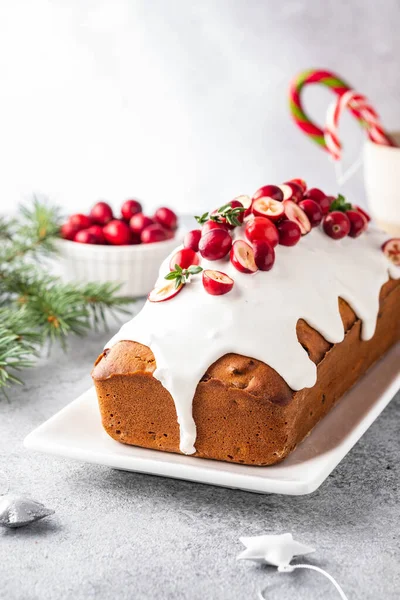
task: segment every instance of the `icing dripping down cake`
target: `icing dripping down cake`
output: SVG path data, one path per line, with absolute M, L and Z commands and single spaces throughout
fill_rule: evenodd
M 400 270 L 382 250 L 387 238 L 386 234 L 365 225 L 361 235 L 336 237 L 329 235 L 327 217 L 339 211 L 326 211 L 322 225 L 308 229 L 307 221 L 298 224 L 301 238 L 294 247 L 282 243 L 281 231 L 283 220 L 268 215 L 268 210 L 279 212 L 280 208 L 269 201 L 278 202 L 285 208 L 284 221 L 304 218 L 288 202 L 294 203 L 312 223 L 312 216 L 293 199 L 273 198 L 264 194 L 258 197 L 257 210 L 267 213 L 254 212 L 255 195 L 246 210 L 231 213 L 232 203 L 221 208 L 212 222 L 220 225 L 199 233 L 200 250 L 191 249 L 189 272 L 186 253 L 180 248 L 161 265 L 159 278 L 142 311 L 120 329 L 97 359 L 92 375 L 96 387 L 103 425 L 108 434 L 120 442 L 149 448 L 253 465 L 270 465 L 285 458 L 342 396 L 400 337 Z M 267 220 L 277 233 L 262 239 L 251 234 L 258 219 Z M 203 240 L 208 236 L 230 246 L 222 257 L 217 258 Z M 215 230 L 224 231 L 224 236 L 210 236 Z

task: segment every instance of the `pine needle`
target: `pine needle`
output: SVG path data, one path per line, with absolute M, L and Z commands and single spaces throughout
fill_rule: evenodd
M 22 383 L 20 379 L 15 375 L 15 372 L 27 367 L 33 366 L 34 360 L 38 353 L 38 349 L 40 342 L 40 334 L 31 328 L 30 318 L 24 307 L 20 309 L 16 310 L 10 307 L 0 309 L 0 387 L 7 386 L 11 383 Z
M 14 220 L 0 219 L 0 389 L 15 383 L 23 383 L 16 373 L 25 368 L 33 366 L 41 348 L 58 343 L 66 350 L 68 336 L 72 334 L 84 336 L 93 328 L 106 327 L 108 314 L 115 316 L 129 313 L 126 306 L 132 302 L 132 298 L 117 296 L 120 285 L 112 283 L 65 283 L 47 272 L 41 258 L 55 253 L 55 242 L 58 238 L 61 216 L 58 208 L 35 198 L 30 204 L 20 207 L 18 218 Z

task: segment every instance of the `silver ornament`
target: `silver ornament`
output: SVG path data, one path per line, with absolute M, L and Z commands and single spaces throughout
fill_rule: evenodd
M 0 526 L 11 528 L 15 528 L 22 527 L 51 515 L 56 511 L 46 508 L 42 503 L 26 498 L 8 494 L 4 496 L 0 497 Z

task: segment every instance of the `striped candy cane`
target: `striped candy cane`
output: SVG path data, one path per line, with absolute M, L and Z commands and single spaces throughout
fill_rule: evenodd
M 310 119 L 303 107 L 302 100 L 302 92 L 307 85 L 316 84 L 322 85 L 328 88 L 339 97 L 340 97 L 350 89 L 349 85 L 335 74 L 328 71 L 311 69 L 300 73 L 290 84 L 289 97 L 290 111 L 295 122 L 302 131 L 327 151 L 327 147 L 324 137 L 324 131 Z M 354 111 L 355 116 L 359 119 L 360 115 Z
M 290 86 L 289 95 L 290 111 L 295 122 L 304 133 L 326 150 L 330 151 L 326 142 L 324 130 L 314 123 L 309 117 L 303 108 L 301 95 L 306 86 L 312 84 L 317 84 L 322 85 L 330 89 L 333 93 L 337 95 L 337 103 L 351 89 L 349 85 L 335 74 L 329 71 L 312 69 L 300 73 L 292 82 Z M 363 127 L 367 127 L 369 133 L 370 139 L 379 144 L 384 144 L 395 145 L 385 133 L 381 126 L 377 114 L 370 105 L 364 106 L 362 113 L 357 107 L 357 103 L 348 107 Z
M 327 149 L 335 161 L 341 160 L 342 146 L 340 142 L 338 133 L 339 127 L 339 121 L 342 113 L 347 108 L 360 115 L 363 126 L 366 128 L 369 139 L 374 142 L 381 145 L 392 145 L 392 141 L 385 133 L 376 112 L 364 96 L 353 90 L 348 90 L 329 106 L 327 113 L 326 123 L 324 133 L 324 139 Z

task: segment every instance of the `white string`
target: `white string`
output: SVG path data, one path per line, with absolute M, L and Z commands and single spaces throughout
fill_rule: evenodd
M 320 573 L 326 577 L 334 586 L 338 592 L 342 600 L 349 600 L 340 586 L 332 576 L 324 570 L 314 565 L 306 564 L 296 564 L 294 565 L 280 566 L 277 570 L 281 573 L 287 573 L 291 572 L 295 569 L 307 569 L 316 571 Z M 265 600 L 264 591 L 268 588 L 266 588 L 258 593 L 259 600 Z

